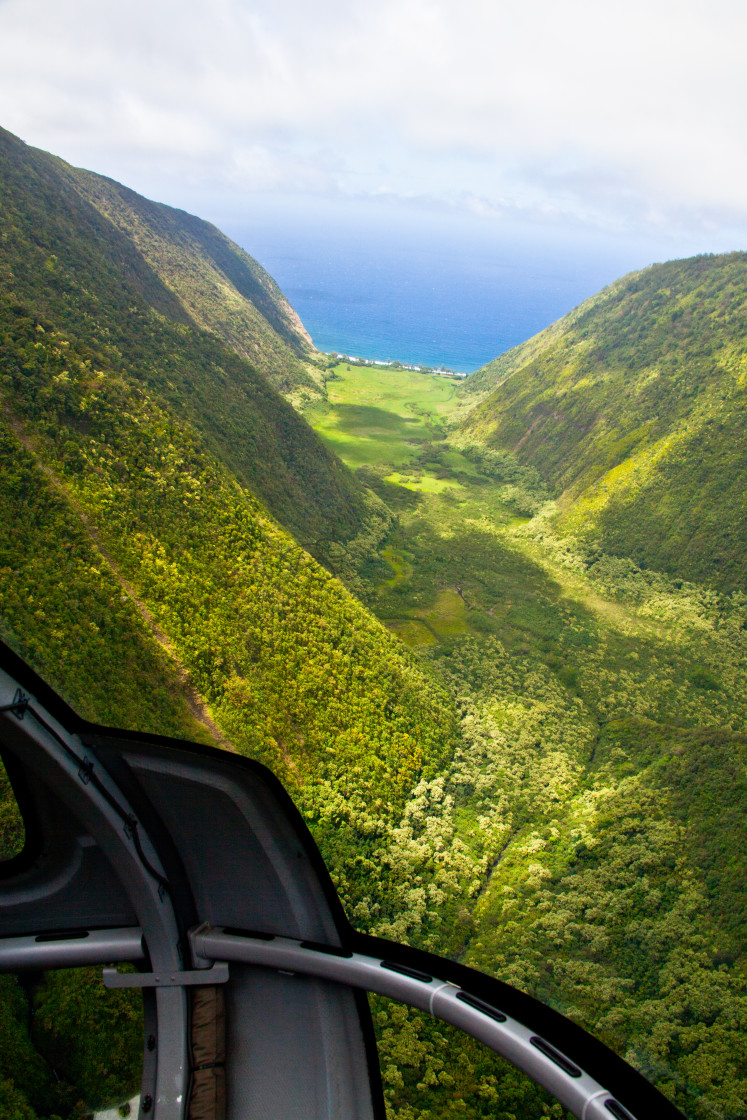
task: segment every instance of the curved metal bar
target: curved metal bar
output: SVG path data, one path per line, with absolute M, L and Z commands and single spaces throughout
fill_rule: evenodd
M 0 972 L 81 967 L 118 962 L 140 962 L 145 959 L 142 930 L 138 927 L 98 930 L 61 931 L 27 936 L 0 939 Z
M 331 946 L 314 945 L 278 936 L 254 937 L 203 926 L 189 934 L 194 954 L 206 962 L 218 959 L 318 977 L 379 994 L 414 1006 L 457 1027 L 509 1060 L 552 1094 L 580 1120 L 610 1120 L 611 1115 L 624 1120 L 644 1120 L 632 1116 L 602 1085 L 554 1046 L 515 1019 L 453 984 L 400 964 Z

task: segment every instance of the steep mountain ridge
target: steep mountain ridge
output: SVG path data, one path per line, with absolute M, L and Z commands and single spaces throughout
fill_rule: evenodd
M 100 367 L 127 373 L 200 431 L 216 455 L 265 502 L 278 520 L 312 546 L 316 539 L 350 540 L 367 524 L 376 505 L 348 470 L 323 446 L 308 426 L 258 371 L 215 334 L 196 326 L 178 295 L 156 273 L 134 242 L 82 196 L 68 166 L 4 132 L 0 133 L 0 204 L 2 208 L 0 292 L 11 318 L 40 320 L 67 333 L 70 344 L 89 348 L 88 360 Z
M 131 241 L 169 290 L 173 291 L 196 326 L 210 330 L 241 357 L 251 362 L 279 391 L 306 399 L 320 397 L 321 390 L 302 360 L 315 352 L 310 338 L 297 315 L 272 278 L 257 262 L 209 223 L 186 212 L 151 201 L 115 181 L 58 161 L 60 168 L 83 197 Z
M 0 187 L 4 202 L 0 275 L 0 506 L 6 530 L 0 545 L 1 632 L 82 714 L 96 721 L 216 740 L 216 731 L 236 749 L 265 760 L 293 785 L 314 820 L 333 819 L 328 845 L 337 852 L 341 885 L 361 849 L 353 805 L 363 795 L 389 823 L 398 819 L 412 784 L 434 772 L 455 748 L 456 724 L 453 701 L 422 673 L 414 657 L 287 533 L 288 527 L 312 547 L 321 541 L 336 557 L 356 530 L 387 527 L 391 516 L 379 499 L 367 493 L 263 377 L 216 338 L 192 325 L 182 304 L 145 261 L 135 244 L 80 195 L 54 160 L 5 134 L 0 135 Z
M 747 253 L 668 262 L 622 278 L 547 330 L 480 371 L 462 393 L 486 393 L 463 423 L 464 430 L 492 447 L 508 450 L 537 469 L 559 497 L 559 526 L 589 545 L 684 578 L 704 580 L 724 590 L 747 587 L 747 466 L 741 451 L 747 408 Z
M 200 436 L 127 375 L 90 362 L 90 350 L 72 346 L 66 334 L 10 312 L 0 331 L 4 371 L 0 423 L 0 591 L 2 635 L 86 717 L 99 722 L 208 741 L 260 759 L 282 776 L 314 827 L 349 909 L 357 904 L 362 888 L 382 914 L 392 916 L 394 900 L 386 877 L 361 876 L 360 861 L 369 858 L 379 835 L 361 824 L 363 806 L 377 814 L 379 833 L 392 831 L 418 781 L 431 781 L 453 752 L 458 732 L 452 702 L 393 636 L 295 542 L 210 452 Z M 79 1119 L 95 1106 L 120 1102 L 139 1063 L 138 999 L 106 1003 L 95 969 L 72 978 L 56 973 L 35 990 L 32 1003 L 12 976 L 0 978 L 0 1115 Z M 0 860 L 17 850 L 20 829 L 0 765 Z
M 60 503 L 40 497 L 51 485 L 66 509 L 65 520 L 97 555 L 95 569 L 121 585 L 131 602 L 124 613 L 130 616 L 141 603 L 168 639 L 191 681 L 237 749 L 264 759 L 297 782 L 308 758 L 317 777 L 325 771 L 324 748 L 331 737 L 353 735 L 353 742 L 381 745 L 375 769 L 395 767 L 405 785 L 437 747 L 435 739 L 426 753 L 403 723 L 398 740 L 398 710 L 408 719 L 422 706 L 417 694 L 424 680 L 412 691 L 406 681 L 416 667 L 406 651 L 339 584 L 270 519 L 257 500 L 221 467 L 192 428 L 178 419 L 126 375 L 95 369 L 56 332 L 24 322 L 34 355 L 5 379 L 3 399 L 8 467 L 2 488 L 8 503 L 8 547 L 20 562 L 4 566 L 6 621 L 21 638 L 47 628 L 56 613 L 77 609 L 65 599 L 66 573 L 58 567 L 53 582 L 26 589 L 41 617 L 23 613 L 19 574 L 28 563 L 40 581 L 39 547 L 20 526 L 29 524 L 19 507 L 30 499 L 55 511 Z M 36 651 L 53 683 L 60 684 L 59 670 L 41 644 Z M 366 727 L 354 732 L 359 705 Z M 341 740 L 335 748 L 335 767 L 344 753 Z M 392 759 L 384 764 L 392 734 Z M 420 761 L 404 762 L 413 749 Z M 17 622 L 9 606 L 18 602 Z

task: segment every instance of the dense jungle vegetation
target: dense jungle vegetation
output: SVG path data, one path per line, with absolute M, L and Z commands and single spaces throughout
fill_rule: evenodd
M 71 168 L 0 130 L 0 295 L 9 314 L 53 324 L 97 368 L 125 373 L 198 431 L 216 457 L 313 551 L 318 539 L 349 540 L 363 530 L 370 516 L 370 500 L 352 475 L 323 446 L 294 410 L 251 363 L 237 353 L 235 337 L 240 334 L 244 351 L 264 347 L 264 335 L 253 336 L 233 307 L 240 300 L 245 311 L 250 304 L 231 279 L 245 260 L 227 262 L 220 292 L 211 290 L 212 299 L 198 300 L 218 266 L 206 252 L 200 257 L 192 242 L 175 241 L 172 256 L 165 260 L 154 232 L 149 253 L 159 263 L 156 269 L 133 240 L 81 194 Z M 218 327 L 211 307 L 222 300 L 228 302 L 235 333 L 201 329 L 204 322 Z M 178 213 L 163 207 L 162 224 L 177 222 Z M 200 301 L 201 313 L 194 319 L 187 308 Z M 249 282 L 237 274 L 236 281 L 249 291 Z M 275 288 L 267 288 L 263 302 L 270 301 Z M 281 302 L 275 317 L 287 314 Z M 211 227 L 196 232 L 207 239 Z M 92 194 L 91 177 L 82 177 Z M 263 316 L 252 306 L 254 320 Z M 264 321 L 265 334 L 273 329 Z
M 747 311 L 747 253 L 668 262 L 621 279 L 543 333 L 486 367 L 464 386 L 465 397 L 482 397 L 464 427 L 496 449 L 509 450 L 538 470 L 559 500 L 558 529 L 584 543 L 652 568 L 728 591 L 744 587 L 747 580 L 747 494 L 743 448 L 747 401 L 747 351 L 744 340 Z
M 711 433 L 706 470 L 727 469 L 711 566 L 697 541 L 698 573 L 661 554 L 657 567 L 641 554 L 648 536 L 608 538 L 594 487 L 643 468 L 639 444 L 605 445 L 618 402 L 647 411 L 659 468 L 681 482 L 670 509 L 693 482 L 687 457 L 663 454 L 676 433 L 693 430 L 718 398 L 725 433 L 739 425 L 740 392 L 723 388 L 738 366 L 737 295 L 722 315 L 723 290 L 743 291 L 747 262 L 737 257 L 674 264 L 662 300 L 656 297 L 657 269 L 625 280 L 478 376 L 472 393 L 436 376 L 339 366 L 327 375 L 326 396 L 290 385 L 319 436 L 278 396 L 264 372 L 247 361 L 249 311 L 233 315 L 239 296 L 262 310 L 253 282 L 275 292 L 207 226 L 35 152 L 0 132 L 3 201 L 0 266 L 0 634 L 84 715 L 99 722 L 214 742 L 265 762 L 288 784 L 325 856 L 351 920 L 360 928 L 449 954 L 510 981 L 582 1023 L 637 1066 L 692 1118 L 735 1120 L 747 1114 L 745 754 L 747 750 L 747 596 L 736 546 L 744 529 L 738 498 L 739 447 Z M 139 1008 L 124 992 L 116 1002 L 91 972 L 0 984 L 0 1113 L 16 1120 L 78 1120 L 92 1107 L 123 1100 L 137 1079 Z M 391 1120 L 561 1117 L 562 1109 L 506 1064 L 427 1016 L 375 999 L 382 1073 Z M 548 347 L 569 346 L 584 315 L 616 356 L 608 374 L 587 375 L 592 402 L 584 444 L 578 416 L 542 439 L 528 385 L 583 411 L 586 385 L 552 391 Z M 666 306 L 686 303 L 695 290 L 698 314 L 732 342 L 696 341 L 696 323 L 670 346 Z M 3 775 L 0 842 L 7 856 L 22 842 L 12 800 Z M 303 339 L 281 301 L 269 328 L 304 363 Z M 513 378 L 526 415 L 526 441 L 506 435 Z M 652 474 L 624 499 L 662 518 Z M 668 390 L 638 387 L 639 361 L 650 373 L 657 360 Z M 236 294 L 206 297 L 219 271 Z M 648 295 L 622 314 L 632 284 Z
M 410 645 L 456 698 L 463 736 L 450 769 L 417 789 L 392 845 L 379 855 L 402 882 L 398 920 L 380 927 L 388 934 L 439 949 L 505 978 L 575 1018 L 638 1066 L 690 1116 L 742 1117 L 747 1103 L 747 1001 L 744 982 L 747 849 L 744 822 L 747 696 L 747 595 L 719 592 L 571 542 L 556 533 L 557 507 L 539 473 L 508 452 L 494 450 L 465 435 L 459 392 L 388 375 L 339 367 L 319 429 L 351 461 L 369 456 L 361 470 L 398 513 L 398 522 L 378 560 L 366 564 L 363 594 L 374 612 Z M 430 1083 L 429 1116 L 452 1116 L 467 1101 L 469 1115 L 534 1117 L 549 1105 L 518 1103 L 504 1080 L 469 1051 L 449 1070 L 442 1065 L 444 1029 L 401 1009 L 413 1060 L 403 1063 L 402 1035 L 387 1034 L 395 1116 L 423 1116 L 422 1086 Z M 370 919 L 365 897 L 355 917 Z M 384 449 L 396 449 L 388 465 Z

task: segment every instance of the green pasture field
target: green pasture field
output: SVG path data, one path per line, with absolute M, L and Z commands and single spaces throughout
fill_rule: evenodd
M 325 442 L 351 467 L 391 465 L 401 467 L 412 462 L 430 442 L 443 438 L 446 424 L 464 410 L 464 405 L 456 397 L 457 382 L 437 375 L 388 368 L 358 367 L 342 363 L 333 369 L 333 376 L 327 383 L 328 405 L 315 407 L 305 416 Z

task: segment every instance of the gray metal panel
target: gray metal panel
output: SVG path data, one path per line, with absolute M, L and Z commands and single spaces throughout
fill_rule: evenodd
M 277 804 L 275 797 L 257 774 L 232 774 L 229 755 L 224 769 L 215 764 L 208 769 L 199 759 L 177 752 L 139 751 L 130 747 L 124 755 L 172 837 L 189 878 L 200 922 L 282 933 L 287 936 L 339 944 L 338 931 L 315 872 L 293 828 Z
M 61 806 L 58 797 L 37 774 L 34 778 L 34 795 L 37 811 L 45 820 L 45 844 L 33 866 L 2 883 L 0 894 L 0 927 L 4 935 L 68 928 L 87 928 L 99 926 L 131 926 L 137 924 L 136 912 L 101 849 L 76 816 Z
M 31 874 L 15 881 L 13 890 L 0 900 L 0 921 L 4 934 L 21 934 L 30 930 L 38 932 L 66 928 L 120 927 L 137 924 L 136 913 L 117 883 L 112 881 L 111 871 L 100 850 L 75 846 L 64 854 L 68 857 L 63 865 L 59 859 L 45 862 Z
M 30 787 L 37 795 L 37 814 L 42 825 L 43 848 L 53 856 L 58 835 L 89 836 L 102 855 L 114 893 L 123 892 L 135 917 L 120 923 L 141 927 L 153 969 L 178 970 L 181 966 L 178 927 L 168 892 L 163 889 L 164 873 L 157 853 L 141 821 L 107 771 L 89 756 L 78 735 L 70 732 L 32 696 L 24 699 L 21 708 L 16 705 L 17 683 L 0 669 L 0 723 L 3 746 L 25 770 Z M 184 988 L 158 990 L 155 995 L 158 1020 L 158 1056 L 150 1120 L 183 1120 L 188 1094 L 187 1034 L 188 1030 L 187 1005 Z M 77 915 L 83 901 L 95 907 L 97 880 L 83 882 L 72 875 L 67 882 L 71 915 Z M 27 889 L 28 872 L 0 882 L 0 897 L 8 903 L 7 915 L 13 918 L 15 892 Z M 36 909 L 36 929 L 45 903 L 40 895 L 31 905 Z M 5 922 L 0 909 L 0 933 L 14 932 Z M 77 923 L 68 916 L 67 928 Z
M 293 929 L 297 938 L 339 945 L 339 933 L 315 868 L 276 796 L 256 772 L 238 771 L 229 756 L 208 766 L 192 754 L 129 745 L 123 755 L 169 832 L 190 882 L 199 919 L 212 924 L 287 933 Z M 233 968 L 226 988 L 227 1120 L 375 1120 L 366 1047 L 355 997 L 349 989 L 306 977 L 284 977 L 273 971 Z
M 75 937 L 65 936 L 52 940 L 42 937 L 33 936 L 0 938 L 0 972 L 17 971 L 26 969 L 41 970 L 86 966 L 126 961 L 143 961 L 142 931 L 138 927 L 130 928 L 84 931 Z
M 287 976 L 268 970 L 233 966 L 227 993 L 227 1120 L 371 1120 L 373 1115 L 367 1065 L 358 1012 L 351 992 L 340 986 L 303 976 Z
M 190 945 L 181 941 L 174 906 L 193 907 L 200 921 L 268 930 L 339 945 L 333 894 L 326 892 L 302 827 L 284 793 L 256 768 L 237 766 L 232 759 L 146 742 L 71 734 L 31 696 L 26 707 L 13 708 L 14 682 L 0 677 L 0 699 L 11 707 L 1 716 L 2 742 L 24 768 L 40 822 L 43 847 L 34 865 L 0 884 L 0 952 L 16 968 L 52 967 L 139 957 L 141 929 L 152 971 L 136 976 L 108 976 L 109 985 L 157 984 L 147 995 L 151 1031 L 158 1039 L 144 1073 L 141 1109 L 148 1107 L 148 1120 L 183 1120 L 187 1099 L 187 1021 L 184 983 L 202 980 L 190 967 Z M 376 1113 L 366 1041 L 355 993 L 319 979 L 285 977 L 247 967 L 227 979 L 228 1120 L 301 1120 L 374 1120 Z M 10 934 L 88 928 L 88 935 L 50 943 Z M 227 978 L 218 971 L 205 973 L 205 984 Z M 94 934 L 96 925 L 121 927 Z

